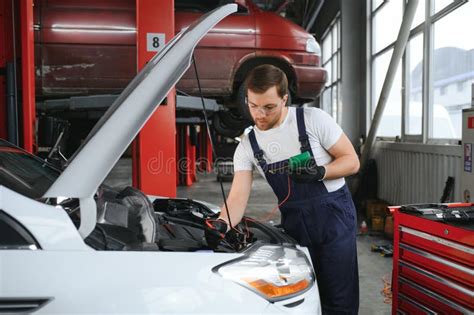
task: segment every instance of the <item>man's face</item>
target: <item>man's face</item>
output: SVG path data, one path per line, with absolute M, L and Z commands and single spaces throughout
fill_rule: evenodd
M 268 130 L 274 127 L 279 122 L 282 117 L 283 112 L 288 96 L 286 95 L 282 98 L 278 95 L 276 86 L 273 86 L 263 93 L 262 94 L 256 93 L 250 90 L 247 90 L 247 101 L 250 113 L 258 129 L 263 130 Z

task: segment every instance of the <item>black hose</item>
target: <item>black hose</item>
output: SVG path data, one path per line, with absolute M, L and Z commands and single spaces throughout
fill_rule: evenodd
M 198 74 L 197 68 L 196 61 L 193 54 L 193 63 L 197 82 L 201 100 L 203 108 L 203 113 L 206 125 L 208 135 L 211 146 L 213 158 L 213 160 L 217 160 L 217 156 L 212 136 L 210 129 L 209 121 L 207 115 L 205 104 Z M 222 194 L 224 200 L 224 204 L 226 212 L 229 222 L 230 228 L 232 228 L 231 218 L 230 216 L 225 193 L 223 186 L 222 180 L 222 176 L 220 176 L 220 170 L 221 169 L 217 168 L 218 175 L 217 177 L 219 181 Z

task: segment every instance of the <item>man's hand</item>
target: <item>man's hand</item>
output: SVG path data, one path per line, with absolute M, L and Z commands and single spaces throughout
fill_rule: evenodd
M 313 158 L 306 166 L 299 167 L 290 171 L 290 175 L 295 181 L 299 182 L 303 182 L 320 181 L 324 179 L 326 174 L 326 170 L 324 166 L 318 166 Z
M 228 225 L 224 220 L 220 219 L 214 220 L 216 219 L 206 219 L 204 226 L 205 237 L 208 247 L 212 249 L 215 249 L 225 237 L 227 231 Z
M 228 209 L 226 209 L 225 203 L 221 208 L 220 217 L 227 222 L 231 222 L 233 226 L 237 225 L 241 220 L 245 211 L 246 206 L 249 198 L 252 185 L 252 171 L 239 171 L 235 172 L 231 188 L 227 200 L 227 205 Z M 228 216 L 229 213 L 230 219 Z

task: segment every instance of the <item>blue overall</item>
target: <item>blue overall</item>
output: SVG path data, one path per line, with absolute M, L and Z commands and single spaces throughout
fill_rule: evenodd
M 280 171 L 288 167 L 288 159 L 267 165 L 257 141 L 253 129 L 249 135 L 252 149 L 255 157 L 263 171 L 267 180 L 277 197 L 279 204 L 288 196 L 288 182 L 291 186 L 291 193 L 286 202 L 280 207 L 282 224 L 286 232 L 296 240 L 299 244 L 308 248 L 315 271 L 320 294 L 323 314 L 358 314 L 359 292 L 356 240 L 356 221 L 355 208 L 349 191 L 346 185 L 333 192 L 328 192 L 322 181 L 303 182 L 297 182 L 290 178 L 287 171 Z M 305 126 L 303 108 L 297 108 L 297 124 L 302 153 L 307 151 L 313 156 Z

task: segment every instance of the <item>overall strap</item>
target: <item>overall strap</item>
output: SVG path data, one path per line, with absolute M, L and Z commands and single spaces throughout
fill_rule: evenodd
M 304 118 L 304 108 L 300 107 L 299 107 L 297 108 L 296 109 L 296 114 L 298 130 L 299 140 L 301 147 L 300 149 L 302 153 L 309 151 L 312 156 L 313 154 L 310 145 L 308 136 L 306 130 Z
M 264 158 L 263 157 L 263 152 L 260 148 L 256 139 L 255 133 L 256 132 L 252 129 L 249 134 L 249 138 L 254 156 L 258 162 L 263 171 L 266 172 L 267 168 L 267 164 Z

